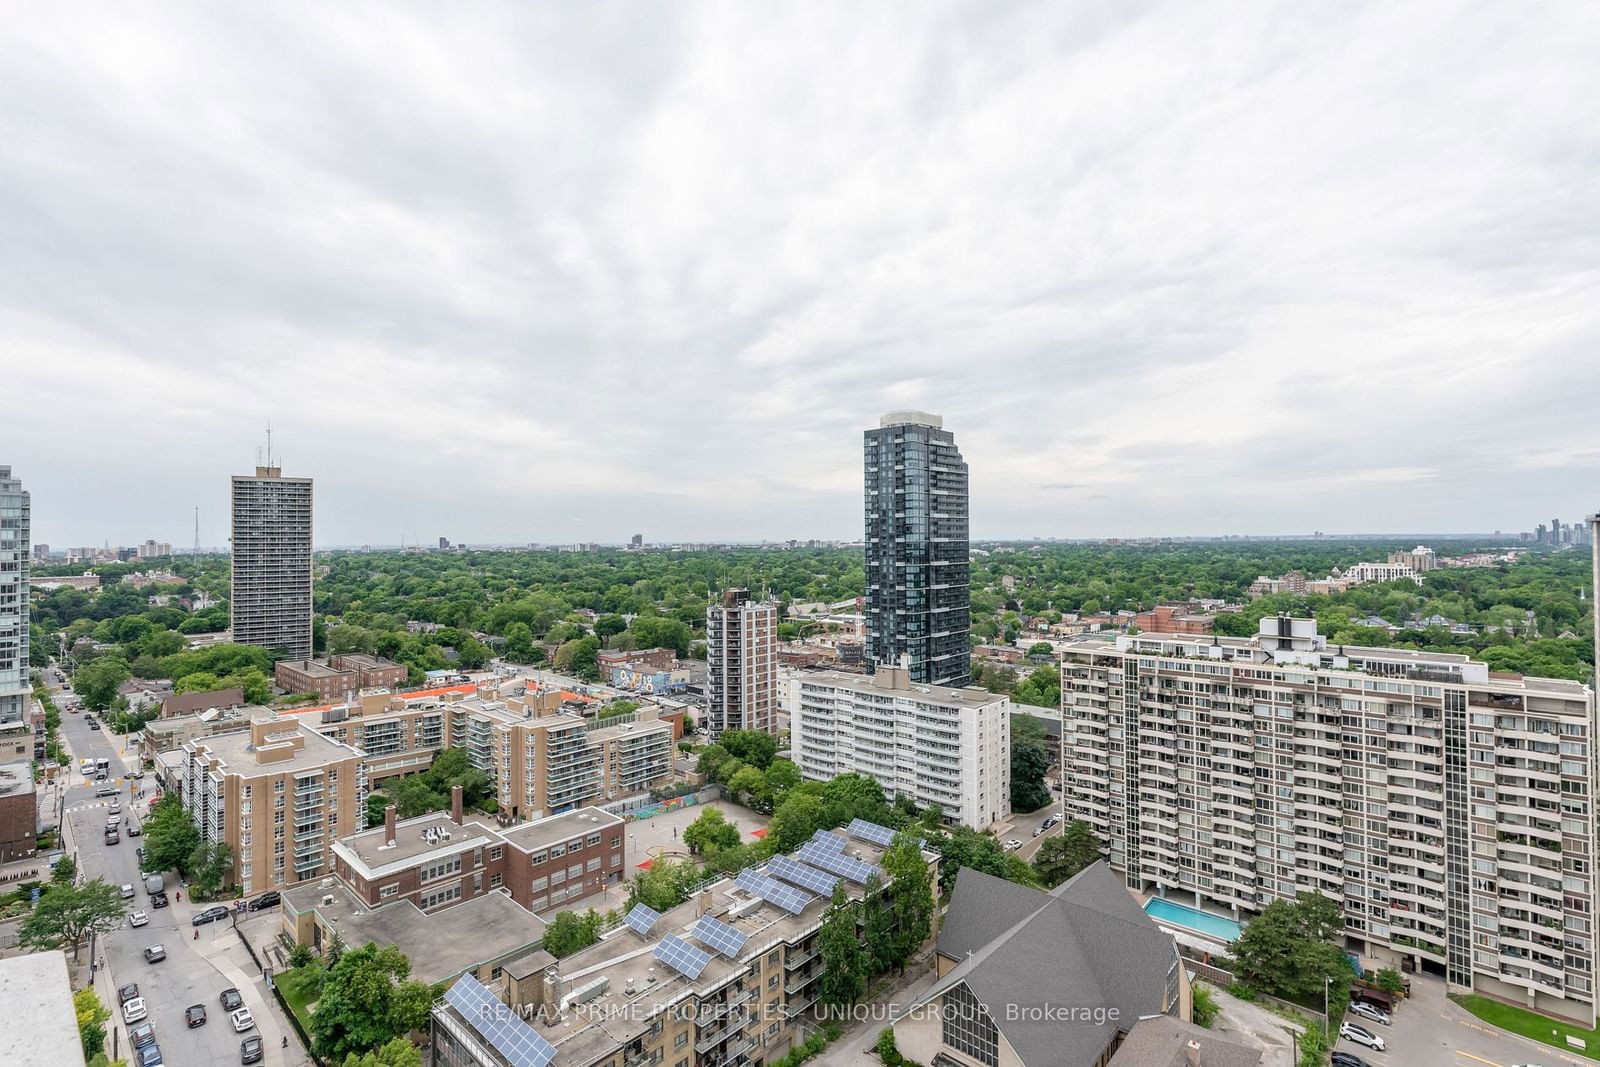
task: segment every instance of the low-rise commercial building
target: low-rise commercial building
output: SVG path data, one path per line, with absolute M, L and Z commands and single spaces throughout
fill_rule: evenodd
M 231 709 L 246 706 L 243 689 L 238 686 L 223 689 L 169 694 L 162 699 L 161 718 L 169 718 L 194 714 L 213 709 Z
M 1148 634 L 1067 645 L 1062 658 L 1064 798 L 1068 816 L 1085 820 L 1109 847 L 1110 863 L 1134 887 L 1247 919 L 1277 900 L 1316 890 L 1341 903 L 1346 944 L 1376 967 L 1412 967 L 1445 975 L 1451 986 L 1594 1024 L 1595 707 L 1592 690 L 1576 682 L 1499 673 L 1464 655 L 1329 644 L 1309 619 L 1267 617 L 1250 638 Z
M 398 688 L 404 686 L 408 678 L 409 670 L 407 666 L 379 657 L 362 654 L 344 654 L 330 657 L 328 663 L 332 669 L 353 672 L 357 675 L 357 689 L 384 688 Z
M 871 677 L 834 671 L 798 672 L 791 676 L 791 749 L 804 778 L 824 781 L 841 774 L 858 773 L 875 779 L 889 796 L 906 795 L 922 808 L 939 804 L 947 820 L 985 830 L 1010 812 L 1010 698 L 976 687 L 951 688 L 910 682 L 908 669 L 880 664 Z
M 282 659 L 274 664 L 274 686 L 288 693 L 310 693 L 329 701 L 344 700 L 353 696 L 359 690 L 359 677 L 355 672 L 339 670 L 324 662 L 306 659 L 290 661 Z
M 235 860 L 230 881 L 248 894 L 323 877 L 329 868 L 331 847 L 337 839 L 362 830 L 367 789 L 363 752 L 325 737 L 294 719 L 264 718 L 253 720 L 247 730 L 184 741 L 182 800 L 206 840 L 229 844 Z
M 1159 605 L 1149 611 L 1136 614 L 1132 625 L 1145 632 L 1181 633 L 1188 634 L 1207 634 L 1211 632 L 1215 621 L 1215 615 L 1192 612 L 1184 605 Z

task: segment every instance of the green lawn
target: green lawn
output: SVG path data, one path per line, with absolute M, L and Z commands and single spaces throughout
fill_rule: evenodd
M 1511 1032 L 1542 1042 L 1566 1052 L 1585 1055 L 1594 1059 L 1600 1059 L 1600 1029 L 1586 1029 L 1494 1000 L 1474 995 L 1452 995 L 1450 999 L 1484 1021 Z M 1581 1050 L 1566 1045 L 1567 1036 L 1576 1037 L 1586 1042 L 1587 1049 Z
M 303 967 L 293 969 L 274 975 L 273 980 L 305 1030 L 309 1034 L 312 1012 L 311 1007 L 320 991 L 320 986 L 315 984 L 315 978 L 322 974 L 321 963 L 313 962 Z

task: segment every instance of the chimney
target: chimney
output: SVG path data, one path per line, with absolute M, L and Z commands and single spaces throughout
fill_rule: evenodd
M 463 822 L 463 790 L 461 785 L 454 785 L 451 790 L 451 818 L 458 826 Z
M 384 815 L 385 835 L 385 843 L 392 846 L 395 842 L 396 830 L 397 808 L 392 804 L 386 807 Z
M 1186 1062 L 1189 1067 L 1200 1067 L 1201 1062 L 1200 1057 L 1200 1053 L 1201 1047 L 1198 1041 L 1191 1039 L 1186 1044 L 1184 1049 Z
M 710 915 L 714 909 L 714 900 L 712 892 L 709 888 L 700 893 L 697 911 L 697 915 L 701 916 Z

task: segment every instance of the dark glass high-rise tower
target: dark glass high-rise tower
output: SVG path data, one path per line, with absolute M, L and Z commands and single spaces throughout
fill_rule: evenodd
M 866 584 L 866 660 L 870 670 L 880 664 L 897 665 L 903 656 L 909 657 L 911 681 L 952 686 L 970 685 L 970 600 L 969 581 L 968 470 L 951 433 L 942 429 L 942 418 L 922 412 L 904 411 L 885 414 L 878 428 L 864 431 L 864 485 Z

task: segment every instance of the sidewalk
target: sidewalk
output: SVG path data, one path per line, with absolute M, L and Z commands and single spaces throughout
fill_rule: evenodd
M 813 1061 L 819 1067 L 882 1067 L 874 1049 L 880 1033 L 890 1022 L 889 1017 L 877 1017 L 852 1024 L 844 1033 Z M 862 1003 L 887 1007 L 891 1016 L 900 1009 L 906 1008 L 933 986 L 937 979 L 933 961 L 933 947 L 931 943 L 908 963 L 905 975 Z
M 264 979 L 229 922 L 228 929 L 218 929 L 216 937 L 202 937 L 196 946 L 201 956 L 240 992 L 256 1023 L 256 1028 L 265 1046 L 264 1064 L 286 1067 L 311 1067 L 312 1061 L 301 1044 L 290 1023 L 283 1016 L 276 999 L 266 988 Z M 282 1046 L 285 1034 L 289 1038 L 287 1047 Z

